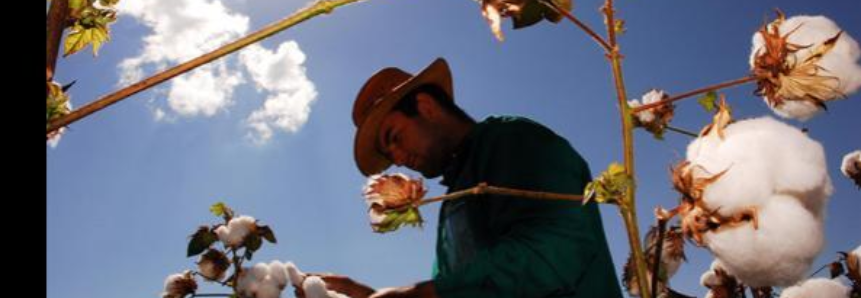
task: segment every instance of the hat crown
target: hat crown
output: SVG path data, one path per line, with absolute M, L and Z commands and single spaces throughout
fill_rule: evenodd
M 388 94 L 413 77 L 413 75 L 395 67 L 388 67 L 379 71 L 370 78 L 361 89 L 354 103 L 352 119 L 357 128 L 367 117 L 378 103 Z

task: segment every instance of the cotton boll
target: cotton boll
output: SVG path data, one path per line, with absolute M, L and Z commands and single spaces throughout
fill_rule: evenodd
M 233 219 L 228 223 L 229 229 L 231 233 L 231 238 L 237 239 L 235 238 L 243 239 L 251 232 L 256 229 L 256 221 L 253 217 L 247 216 L 240 216 Z
M 785 101 L 778 105 L 777 106 L 769 104 L 775 114 L 785 118 L 797 119 L 801 121 L 806 121 L 820 113 L 823 110 L 819 106 L 809 101 Z
M 284 264 L 277 260 L 275 260 L 269 263 L 269 275 L 272 279 L 272 280 L 276 282 L 279 288 L 282 289 L 287 285 L 288 281 L 288 274 Z
M 237 290 L 242 297 L 253 297 L 255 296 L 259 286 L 259 283 L 255 275 L 250 268 L 243 268 L 243 269 L 238 278 L 237 285 Z
M 295 287 L 299 287 L 305 278 L 306 275 L 297 268 L 295 264 L 291 262 L 287 262 L 285 265 L 286 270 L 290 281 Z
M 257 294 L 255 298 L 279 298 L 281 293 L 282 288 L 280 288 L 278 284 L 273 280 L 268 280 L 261 282 L 257 290 Z
M 769 198 L 767 203 L 758 210 L 759 225 L 757 230 L 749 223 L 705 234 L 707 247 L 721 263 L 727 272 L 746 285 L 753 287 L 780 286 L 789 286 L 802 279 L 824 243 L 822 222 L 804 208 L 798 200 L 786 195 L 776 195 Z
M 749 62 L 755 74 L 767 76 L 758 78 L 760 86 L 772 86 L 776 93 L 765 92 L 765 99 L 769 106 L 780 116 L 805 120 L 813 116 L 820 111 L 819 103 L 840 98 L 855 92 L 861 87 L 861 65 L 857 64 L 861 53 L 857 41 L 844 30 L 833 45 L 816 63 L 814 67 L 804 66 L 806 59 L 813 56 L 816 51 L 821 51 L 825 42 L 835 37 L 841 30 L 834 22 L 824 16 L 796 16 L 777 23 L 777 39 L 788 35 L 787 42 L 804 48 L 788 55 L 785 61 L 775 61 L 758 65 L 755 58 L 759 55 L 774 56 L 765 53 L 765 39 L 760 31 L 754 34 Z M 787 72 L 768 74 L 770 69 L 777 67 L 782 68 L 787 66 L 791 69 Z M 768 24 L 769 31 L 772 35 L 772 24 Z
M 305 294 L 307 298 L 327 298 L 329 297 L 327 288 L 324 281 L 318 276 L 307 276 L 304 280 L 303 287 Z
M 723 270 L 723 268 L 718 260 L 714 260 L 711 264 L 709 269 L 701 275 L 700 282 L 701 286 L 706 287 L 713 287 L 722 285 L 722 280 L 717 276 L 716 270 Z
M 833 189 L 827 171 L 823 147 L 796 128 L 767 117 L 739 121 L 726 127 L 723 140 L 715 136 L 700 137 L 688 146 L 687 156 L 697 177 L 705 178 L 726 171 L 717 181 L 705 188 L 704 200 L 711 208 L 716 208 L 721 215 L 728 216 L 750 207 L 761 206 L 773 194 L 787 194 L 799 200 L 814 214 L 821 216 L 825 204 Z
M 798 285 L 787 288 L 781 294 L 780 298 L 806 298 L 810 297 L 823 298 L 849 298 L 850 288 L 844 285 L 837 280 L 822 278 L 817 278 L 813 279 L 809 279 Z
M 840 78 L 839 90 L 848 95 L 858 90 L 861 85 L 861 66 L 857 63 L 861 53 L 858 42 L 844 30 L 833 49 L 826 54 L 817 64 L 826 70 L 828 75 Z M 821 43 L 841 31 L 838 25 L 831 20 L 823 16 L 795 16 L 786 20 L 781 26 L 781 32 L 788 32 L 794 28 L 800 28 L 789 37 L 789 42 L 801 45 L 807 45 Z M 798 51 L 797 56 L 802 59 L 809 57 L 812 52 L 813 47 Z

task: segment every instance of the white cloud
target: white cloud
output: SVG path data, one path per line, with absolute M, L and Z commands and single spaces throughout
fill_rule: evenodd
M 118 12 L 133 17 L 152 29 L 152 34 L 143 37 L 144 45 L 140 55 L 122 60 L 119 66 L 121 72 L 120 85 L 127 85 L 143 78 L 143 67 L 150 66 L 157 70 L 184 62 L 240 37 L 248 31 L 249 17 L 231 11 L 219 0 L 195 0 L 179 1 L 157 0 L 137 0 L 133 1 L 121 1 L 118 5 Z M 224 109 L 232 103 L 231 97 L 233 89 L 242 82 L 241 72 L 229 70 L 222 59 L 171 80 L 168 93 L 168 104 L 174 112 L 186 116 L 202 115 L 211 116 Z M 164 110 L 156 109 L 155 119 L 164 119 Z
M 152 30 L 151 34 L 143 38 L 143 49 L 139 55 L 125 59 L 120 64 L 120 85 L 128 85 L 144 78 L 144 67 L 160 70 L 189 60 L 245 35 L 249 27 L 249 18 L 226 7 L 223 0 L 191 0 L 181 1 L 159 0 L 136 0 L 132 1 L 121 1 L 118 7 L 120 13 L 133 17 Z M 274 52 L 257 45 L 252 45 L 240 51 L 239 61 L 251 76 L 258 91 L 267 93 L 267 98 L 262 106 L 247 117 L 246 123 L 252 131 L 248 134 L 258 145 L 267 142 L 276 131 L 295 132 L 307 121 L 311 105 L 317 97 L 317 91 L 306 75 L 305 62 L 306 57 L 294 40 L 282 43 Z M 245 82 L 242 71 L 223 58 L 172 80 L 166 93 L 170 110 L 181 116 L 212 116 L 232 105 L 233 90 Z M 159 121 L 170 118 L 163 108 L 154 108 L 154 120 Z
M 311 104 L 316 100 L 317 92 L 313 83 L 308 78 L 303 64 L 306 58 L 296 42 L 288 41 L 281 44 L 276 51 L 271 51 L 257 45 L 251 46 L 240 53 L 240 60 L 250 74 L 258 90 L 265 90 L 270 94 L 261 108 L 253 112 L 247 119 L 247 123 L 252 130 L 249 135 L 258 144 L 265 143 L 272 137 L 274 128 L 287 132 L 297 132 L 308 119 Z
M 168 94 L 168 103 L 172 110 L 184 116 L 192 116 L 196 115 L 213 116 L 220 110 L 224 109 L 232 104 L 232 94 L 235 87 L 243 82 L 241 75 L 229 70 L 223 62 L 213 62 L 192 72 L 173 79 L 173 84 Z

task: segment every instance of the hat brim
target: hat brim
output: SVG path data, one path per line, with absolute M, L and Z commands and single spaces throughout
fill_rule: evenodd
M 392 162 L 387 157 L 380 153 L 377 147 L 379 129 L 385 117 L 404 96 L 417 87 L 426 84 L 434 84 L 442 88 L 449 96 L 453 100 L 451 75 L 449 67 L 444 59 L 438 58 L 419 73 L 396 87 L 389 93 L 383 96 L 375 105 L 363 122 L 358 126 L 354 140 L 354 158 L 359 169 L 363 175 L 368 176 L 381 172 L 391 166 Z

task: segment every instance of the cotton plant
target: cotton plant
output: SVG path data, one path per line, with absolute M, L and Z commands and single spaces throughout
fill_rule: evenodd
M 288 283 L 286 266 L 277 260 L 269 263 L 259 263 L 251 267 L 243 267 L 243 262 L 252 260 L 254 254 L 262 245 L 264 239 L 274 245 L 277 241 L 271 228 L 261 224 L 251 216 L 243 215 L 237 216 L 231 208 L 222 203 L 216 203 L 209 208 L 214 215 L 223 218 L 223 223 L 200 226 L 190 237 L 187 249 L 187 257 L 197 257 L 197 271 L 187 270 L 182 273 L 174 274 L 167 277 L 162 298 L 180 298 L 197 295 L 197 282 L 195 277 L 201 277 L 203 281 L 216 283 L 233 289 L 233 295 L 242 298 L 277 298 Z M 232 266 L 232 275 L 226 277 Z
M 842 160 L 841 169 L 842 174 L 853 181 L 857 187 L 861 188 L 861 150 L 856 150 L 845 155 Z
M 761 28 L 752 38 L 752 47 L 749 61 L 753 74 L 757 79 L 758 88 L 757 92 L 777 115 L 788 118 L 807 120 L 825 108 L 825 103 L 837 99 L 843 98 L 857 91 L 861 85 L 861 66 L 858 61 L 861 54 L 857 41 L 830 19 L 823 16 L 795 16 L 788 19 L 779 11 L 777 19 Z

